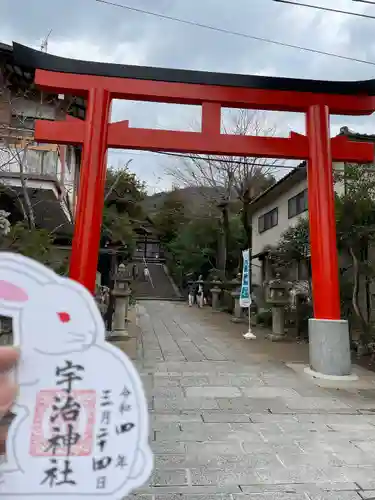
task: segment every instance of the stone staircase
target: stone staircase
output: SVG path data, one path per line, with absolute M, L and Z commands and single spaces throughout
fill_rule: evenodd
M 166 273 L 164 265 L 159 262 L 147 262 L 147 266 L 150 274 L 150 279 L 144 282 L 144 270 L 145 264 L 142 262 L 138 262 L 138 279 L 132 283 L 132 287 L 135 298 L 139 300 L 165 300 L 176 301 L 183 300 L 179 292 L 173 285 L 169 277 Z

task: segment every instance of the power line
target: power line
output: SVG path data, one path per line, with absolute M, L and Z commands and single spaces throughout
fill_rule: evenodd
M 207 158 L 196 155 L 180 154 L 176 153 L 162 152 L 157 152 L 158 154 L 175 157 L 180 158 L 185 158 L 193 160 L 200 160 L 207 161 Z M 217 159 L 215 158 L 211 161 L 218 163 L 229 163 L 235 165 L 240 165 L 245 166 L 247 161 L 233 160 L 226 160 L 221 158 Z M 279 168 L 294 169 L 298 166 L 296 165 L 281 165 L 269 163 L 263 163 L 258 165 L 261 167 L 274 167 L 275 169 Z
M 177 22 L 183 24 L 202 28 L 208 30 L 254 40 L 287 48 L 292 48 L 311 53 L 333 57 L 339 59 L 375 66 L 375 61 L 369 61 L 357 58 L 346 56 L 339 54 L 301 46 L 287 43 L 267 38 L 252 35 L 245 33 L 230 30 L 185 19 L 158 13 L 153 11 L 138 8 L 123 4 L 119 4 L 108 0 L 93 0 L 96 2 L 107 5 L 124 9 L 130 11 L 144 14 L 166 20 Z
M 200 160 L 207 161 L 207 158 L 201 156 L 185 154 L 181 154 L 161 151 L 142 151 L 141 154 L 156 154 L 174 157 L 181 158 L 185 158 L 193 160 Z M 293 165 L 283 165 L 268 163 L 264 163 L 254 166 L 265 167 L 269 167 L 279 169 L 279 168 L 293 170 L 299 167 L 305 161 L 301 161 L 299 164 Z M 211 161 L 218 163 L 232 163 L 230 164 L 245 166 L 247 162 L 236 160 L 227 160 L 219 158 L 217 159 L 215 158 Z M 115 150 L 110 153 L 126 154 L 131 155 L 135 153 L 131 152 L 124 153 L 123 151 Z M 362 171 L 367 172 L 375 173 L 375 166 L 371 168 L 362 169 Z
M 326 7 L 303 3 L 297 3 L 291 0 L 272 0 L 275 2 L 297 6 L 311 8 L 317 10 L 325 11 L 335 13 L 343 14 L 347 15 L 356 16 L 369 19 L 375 19 L 375 16 L 367 14 L 353 12 L 342 10 L 330 8 Z
M 142 154 L 156 154 L 180 158 L 185 158 L 193 160 L 200 160 L 207 161 L 207 158 L 200 156 L 196 155 L 182 154 L 160 151 L 142 151 L 141 155 Z M 246 164 L 246 162 L 238 160 L 227 160 L 220 158 L 213 158 L 212 161 L 218 163 L 230 163 L 236 165 L 242 165 L 242 166 Z M 263 163 L 259 166 L 279 168 L 293 169 L 297 167 L 297 165 L 281 165 L 269 163 Z M 132 155 L 135 153 L 131 152 L 124 153 L 123 151 L 115 150 L 110 153 L 125 154 Z
M 351 1 L 362 3 L 373 5 L 375 5 L 375 2 L 370 0 L 353 0 Z

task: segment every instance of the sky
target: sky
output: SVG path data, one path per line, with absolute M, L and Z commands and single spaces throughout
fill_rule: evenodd
M 374 62 L 373 66 L 215 32 L 162 19 L 90 0 L 0 0 L 1 11 L 0 24 L 1 42 L 8 43 L 15 41 L 39 49 L 44 38 L 52 30 L 48 43 L 48 53 L 84 60 L 222 72 L 334 80 L 358 80 L 375 78 L 375 20 L 287 5 L 267 0 L 112 0 L 117 3 L 261 37 Z M 114 101 L 112 121 L 129 120 L 131 126 L 177 130 L 188 130 L 199 127 L 200 110 L 196 107 L 121 101 Z M 129 166 L 148 186 L 150 193 L 170 188 L 174 180 L 166 173 L 178 159 L 140 151 L 109 151 L 109 163 L 117 168 L 132 159 Z M 267 113 L 266 121 L 276 128 L 276 135 L 287 136 L 291 130 L 304 133 L 304 117 L 298 114 L 278 113 Z M 341 126 L 365 133 L 375 133 L 375 117 L 332 117 L 331 135 L 338 133 Z M 304 3 L 375 15 L 375 7 L 350 0 L 305 0 Z M 285 168 L 280 175 L 289 172 Z

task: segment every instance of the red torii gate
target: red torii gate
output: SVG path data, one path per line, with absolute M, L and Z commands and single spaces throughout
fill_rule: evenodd
M 353 142 L 342 136 L 330 140 L 329 114 L 352 115 L 371 115 L 375 109 L 375 82 L 334 82 L 200 72 L 85 62 L 57 57 L 14 44 L 15 61 L 23 66 L 36 68 L 35 83 L 44 91 L 81 96 L 87 99 L 88 107 L 85 121 L 69 118 L 64 122 L 37 120 L 35 130 L 35 139 L 45 142 L 83 145 L 83 152 L 75 229 L 69 275 L 87 287 L 90 291 L 94 290 L 104 198 L 107 148 L 114 148 L 241 156 L 300 159 L 308 160 L 308 194 L 314 311 L 316 320 L 340 320 L 340 302 L 332 169 L 332 161 L 367 163 L 374 160 L 373 144 Z M 130 128 L 128 121 L 109 123 L 111 99 L 122 99 L 194 105 L 200 105 L 202 109 L 202 132 L 188 132 Z M 298 112 L 306 113 L 307 136 L 291 133 L 290 138 L 235 136 L 221 133 L 221 107 Z

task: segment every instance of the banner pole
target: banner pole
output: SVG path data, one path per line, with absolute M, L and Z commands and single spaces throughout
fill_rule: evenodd
M 248 332 L 246 332 L 243 336 L 244 339 L 256 339 L 256 337 L 253 333 L 251 327 L 251 316 L 250 312 L 251 306 L 249 306 L 248 309 Z
M 250 249 L 243 251 L 243 266 L 242 281 L 240 299 L 240 306 L 242 302 L 244 308 L 247 307 L 248 309 L 248 330 L 243 336 L 244 339 L 256 339 L 256 337 L 253 333 L 251 329 L 251 278 L 250 255 Z

